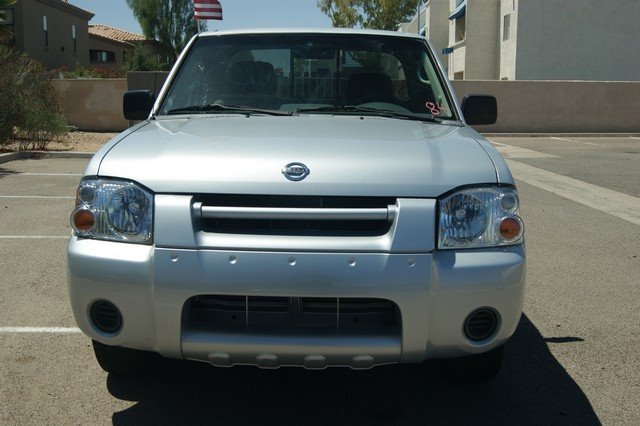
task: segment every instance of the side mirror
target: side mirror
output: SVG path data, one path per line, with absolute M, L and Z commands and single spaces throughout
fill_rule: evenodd
M 138 121 L 142 121 L 147 119 L 153 107 L 153 97 L 150 91 L 146 90 L 133 90 L 125 93 L 123 99 L 123 112 L 124 116 L 127 120 Z
M 462 110 L 466 123 L 470 125 L 486 125 L 495 124 L 497 120 L 497 102 L 495 96 L 485 95 L 465 95 L 462 102 Z

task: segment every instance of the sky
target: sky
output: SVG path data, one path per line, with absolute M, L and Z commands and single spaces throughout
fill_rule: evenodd
M 331 27 L 331 20 L 316 7 L 316 0 L 219 0 L 223 7 L 223 21 L 208 21 L 209 30 L 215 30 L 245 28 L 285 27 Z M 134 17 L 125 0 L 68 0 L 73 4 L 96 14 L 90 22 L 92 24 L 103 24 L 141 34 L 140 26 Z

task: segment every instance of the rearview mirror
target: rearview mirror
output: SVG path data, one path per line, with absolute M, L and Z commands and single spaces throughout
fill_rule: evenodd
M 149 90 L 133 90 L 125 93 L 123 99 L 123 112 L 124 116 L 127 120 L 138 121 L 146 120 L 148 117 L 153 107 L 153 96 Z
M 467 95 L 463 98 L 462 105 L 462 110 L 465 120 L 468 125 L 486 125 L 495 124 L 497 120 L 497 102 L 495 96 L 485 95 Z

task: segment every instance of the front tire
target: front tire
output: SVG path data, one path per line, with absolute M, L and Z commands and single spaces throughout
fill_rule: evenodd
M 149 352 L 137 350 L 116 346 L 112 346 L 106 345 L 92 339 L 93 348 L 95 356 L 100 366 L 105 372 L 119 376 L 133 376 L 142 374 L 149 371 L 153 358 L 153 354 Z

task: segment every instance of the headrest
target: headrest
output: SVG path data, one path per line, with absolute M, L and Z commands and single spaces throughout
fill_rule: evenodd
M 391 78 L 387 74 L 379 73 L 357 73 L 349 77 L 347 84 L 347 91 L 346 95 L 348 103 L 349 102 L 357 100 L 370 93 L 380 94 L 386 96 L 393 96 L 393 87 Z
M 228 89 L 235 94 L 255 94 L 274 95 L 276 90 L 276 75 L 272 64 L 266 62 L 252 61 L 245 61 L 232 64 L 227 73 L 227 79 Z

